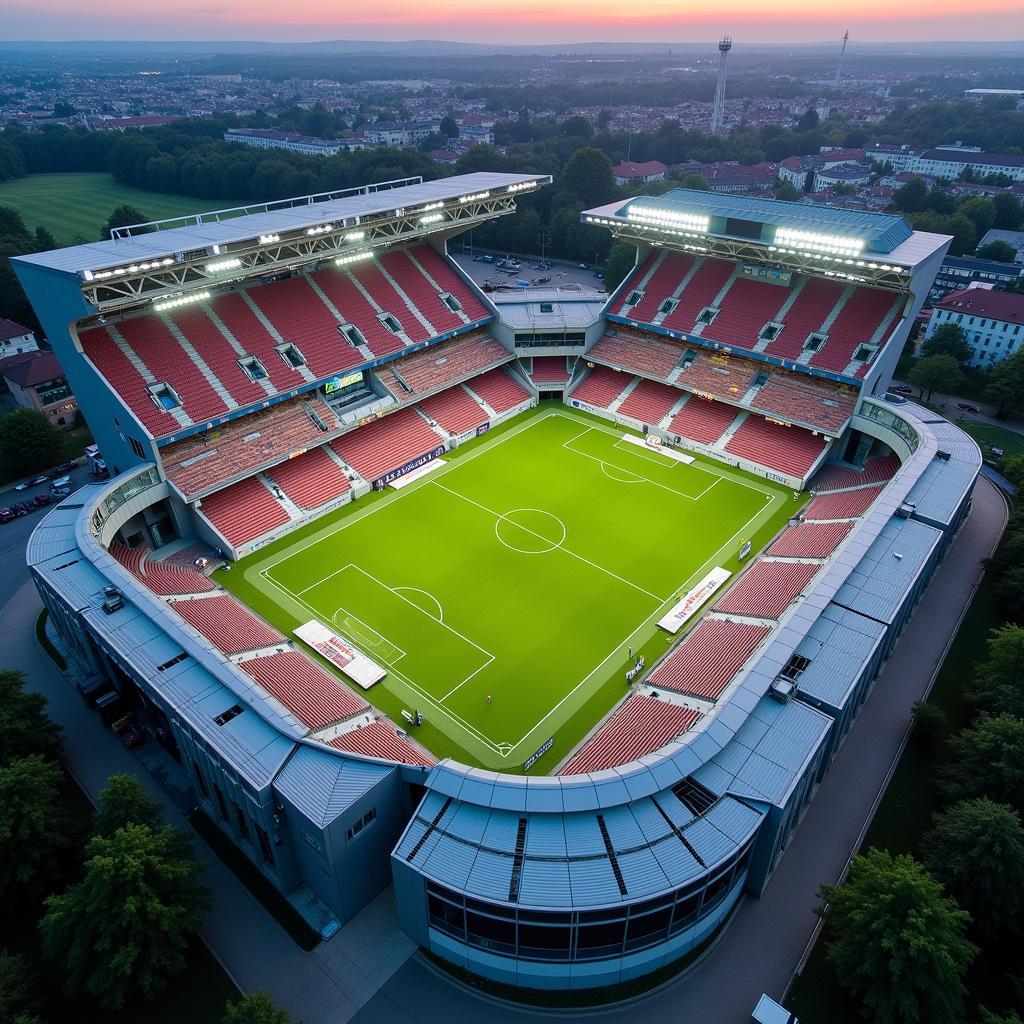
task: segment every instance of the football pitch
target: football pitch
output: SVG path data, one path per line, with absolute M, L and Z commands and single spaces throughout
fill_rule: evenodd
M 652 664 L 672 640 L 655 623 L 676 600 L 716 564 L 735 572 L 740 543 L 752 540 L 756 551 L 796 509 L 788 489 L 703 458 L 686 465 L 623 439 L 623 428 L 548 404 L 446 456 L 446 464 L 402 489 L 363 498 L 341 512 L 254 554 L 217 579 L 285 631 L 317 618 L 387 669 L 387 677 L 365 695 L 402 726 L 401 709 L 423 713 L 425 725 L 411 732 L 438 756 L 453 756 L 491 769 L 515 771 L 550 737 L 556 741 L 533 772 L 550 771 L 625 692 L 630 647 Z

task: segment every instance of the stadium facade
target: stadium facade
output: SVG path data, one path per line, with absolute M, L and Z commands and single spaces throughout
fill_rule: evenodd
M 562 290 L 485 296 L 447 256 L 447 240 L 476 223 L 514 211 L 516 196 L 547 184 L 543 176 L 476 174 L 430 182 L 406 181 L 193 220 L 13 261 L 113 475 L 76 492 L 41 520 L 26 552 L 37 590 L 89 688 L 106 680 L 122 694 L 191 777 L 196 801 L 280 892 L 343 925 L 392 880 L 401 925 L 418 944 L 457 966 L 513 986 L 568 989 L 612 984 L 651 972 L 693 950 L 719 927 L 744 895 L 760 894 L 936 568 L 968 513 L 981 454 L 969 436 L 933 413 L 885 393 L 901 349 L 950 241 L 912 229 L 901 218 L 686 191 L 610 204 L 581 216 L 638 246 L 636 268 L 604 305 Z M 551 776 L 492 772 L 433 757 L 292 642 L 212 584 L 191 556 L 217 547 L 233 560 L 362 496 L 539 401 L 544 395 L 657 438 L 666 446 L 736 465 L 816 495 Z

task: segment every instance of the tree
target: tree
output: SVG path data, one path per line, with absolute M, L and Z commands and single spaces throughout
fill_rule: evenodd
M 802 193 L 787 179 L 779 179 L 774 191 L 775 198 L 779 200 L 798 202 L 802 197 Z
M 1004 931 L 1018 935 L 1024 925 L 1024 829 L 1016 811 L 1008 805 L 981 797 L 955 803 L 933 817 L 931 826 L 921 840 L 922 859 L 928 869 L 971 916 L 980 932 L 991 940 Z
M 1024 613 L 1024 565 L 1015 565 L 998 575 L 995 582 L 993 595 L 997 606 L 1001 613 L 1012 619 L 1019 619 Z
M 441 120 L 439 126 L 439 133 L 447 139 L 457 138 L 459 134 L 459 130 L 458 125 L 455 119 L 451 114 L 447 114 Z
M 893 195 L 893 207 L 898 210 L 910 213 L 924 210 L 928 194 L 928 187 L 920 178 L 907 183 L 896 190 Z
M 1006 230 L 1017 230 L 1024 219 L 1024 208 L 1017 197 L 1008 192 L 1000 192 L 993 197 L 993 205 L 995 209 L 995 219 L 993 224 L 995 228 Z
M 222 1024 L 290 1024 L 291 1018 L 288 1012 L 277 1007 L 266 990 L 262 989 L 243 997 L 235 1002 L 228 1002 Z
M 965 989 L 962 977 L 978 950 L 965 936 L 970 916 L 943 894 L 941 885 L 912 857 L 873 849 L 854 858 L 846 884 L 838 886 L 823 885 L 818 892 L 825 905 L 820 909 L 830 936 L 826 948 L 842 984 L 862 1002 L 862 1013 L 876 1024 L 898 1024 L 921 1021 L 930 1024 L 960 1024 L 964 1018 Z
M 606 289 L 610 294 L 623 281 L 633 268 L 636 257 L 636 247 L 627 243 L 615 242 L 612 246 L 607 260 L 605 264 L 604 281 Z
M 984 259 L 1007 263 L 1013 263 L 1016 257 L 1016 252 L 1013 247 L 1001 239 L 996 240 L 978 248 L 976 255 L 979 259 Z
M 980 1015 L 979 1024 L 1023 1024 L 1017 1012 L 1011 1011 L 1004 1015 L 994 1013 L 981 1006 L 979 1010 Z
M 147 221 L 147 216 L 133 206 L 125 204 L 115 207 L 103 228 L 101 236 L 102 240 L 110 239 L 114 229 L 143 223 Z M 151 156 L 159 156 L 155 151 Z M 136 230 L 135 234 L 144 233 Z
M 37 755 L 14 759 L 0 770 L 0 900 L 34 899 L 43 894 L 58 866 L 60 856 L 66 848 L 69 823 L 60 794 L 61 770 L 55 763 Z
M 924 341 L 922 348 L 922 352 L 925 357 L 940 355 L 949 356 L 955 359 L 961 365 L 969 361 L 971 354 L 964 332 L 958 324 L 950 323 L 945 323 L 938 326 L 930 338 Z
M 600 205 L 611 201 L 616 196 L 611 163 L 608 158 L 601 150 L 592 147 L 578 149 L 568 161 L 557 179 L 558 189 L 571 194 L 584 207 Z
M 976 666 L 973 683 L 968 690 L 969 697 L 981 706 L 984 711 L 994 714 L 1008 713 L 1024 718 L 1024 627 L 1008 623 L 999 628 L 992 630 L 988 639 L 988 658 Z
M 19 408 L 0 416 L 0 461 L 4 461 L 16 475 L 24 475 L 48 468 L 59 461 L 63 444 L 60 432 L 52 426 L 45 415 L 34 410 Z
M 912 719 L 915 738 L 928 745 L 935 745 L 945 734 L 948 726 L 947 717 L 941 708 L 936 704 L 924 702 L 915 702 L 912 707 Z
M 1014 486 L 1019 492 L 1024 493 L 1024 454 L 1004 458 L 1002 462 L 1001 469 L 1002 475 L 1006 477 Z
M 973 724 L 949 740 L 950 760 L 939 768 L 940 784 L 947 797 L 952 800 L 987 796 L 996 801 L 1008 803 L 1019 811 L 1024 809 L 1024 720 L 1008 713 L 983 715 Z
M 109 777 L 106 786 L 99 793 L 97 810 L 93 820 L 93 835 L 112 837 L 118 829 L 130 824 L 143 825 L 155 830 L 162 826 L 162 810 L 158 802 L 151 797 L 138 778 L 133 775 L 116 774 Z
M 0 1021 L 10 1021 L 16 1018 L 18 1014 L 33 1012 L 38 1006 L 30 973 L 24 958 L 20 955 L 10 953 L 4 948 L 0 953 Z
M 581 115 L 577 115 L 564 120 L 561 125 L 561 131 L 563 136 L 570 138 L 589 139 L 593 137 L 593 128 L 589 120 Z
M 799 133 L 810 132 L 819 126 L 820 118 L 816 110 L 812 107 L 808 107 L 800 117 L 797 122 L 794 130 Z
M 46 700 L 40 693 L 25 690 L 25 674 L 14 670 L 0 670 L 0 766 L 9 764 L 12 760 L 34 754 L 53 759 L 59 758 L 61 750 L 61 729 L 45 714 Z
M 44 952 L 49 958 L 61 961 L 70 990 L 90 992 L 104 1009 L 119 1009 L 135 993 L 150 999 L 165 987 L 169 978 L 184 969 L 186 948 L 200 925 L 200 911 L 209 906 L 209 893 L 197 881 L 203 868 L 193 860 L 186 836 L 169 826 L 155 832 L 147 826 L 131 824 L 117 830 L 112 837 L 94 836 L 87 845 L 84 877 L 61 894 L 46 899 L 47 910 L 40 923 Z
M 974 197 L 962 202 L 957 211 L 974 224 L 979 239 L 993 226 L 996 213 L 994 205 L 991 200 L 983 197 Z
M 919 360 L 907 377 L 908 383 L 918 388 L 923 395 L 927 392 L 926 400 L 930 401 L 935 390 L 944 394 L 955 395 L 962 389 L 966 382 L 957 360 L 950 355 L 933 355 Z
M 984 394 L 986 400 L 998 406 L 998 415 L 1002 416 L 1009 412 L 1019 413 L 1024 411 L 1024 350 L 1021 350 L 997 363 L 994 367 Z

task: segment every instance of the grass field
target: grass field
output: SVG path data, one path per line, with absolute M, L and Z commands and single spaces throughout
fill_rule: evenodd
M 991 447 L 1001 448 L 1005 453 L 1004 457 L 1013 457 L 1024 453 L 1024 435 L 994 425 L 962 420 L 957 424 L 975 439 L 981 448 L 986 461 L 998 462 L 1000 457 L 991 454 Z
M 417 736 L 438 755 L 451 755 L 495 769 L 517 770 L 550 737 L 556 741 L 536 770 L 550 770 L 624 693 L 629 646 L 652 661 L 665 650 L 670 638 L 654 624 L 679 595 L 716 564 L 734 570 L 741 540 L 763 544 L 795 511 L 789 490 L 707 460 L 685 465 L 622 440 L 622 430 L 556 405 L 546 405 L 447 457 L 448 464 L 401 490 L 361 500 L 341 513 L 250 557 L 218 579 L 286 632 L 313 617 L 329 625 L 388 669 L 388 676 L 368 696 L 398 722 L 401 708 L 420 710 L 426 719 Z
M 192 197 L 151 192 L 121 185 L 108 173 L 77 172 L 73 173 L 38 174 L 0 184 L 0 206 L 11 206 L 19 211 L 27 227 L 31 230 L 41 226 L 49 230 L 60 244 L 71 244 L 80 236 L 89 242 L 99 239 L 103 227 L 115 207 L 122 204 L 134 206 L 149 220 L 174 217 L 241 205 L 240 201 L 224 200 L 204 200 Z

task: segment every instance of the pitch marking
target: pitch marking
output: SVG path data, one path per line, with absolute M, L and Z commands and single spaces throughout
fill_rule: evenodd
M 436 618 L 438 622 L 444 623 L 443 612 L 443 608 L 435 596 L 426 591 L 419 588 L 404 586 L 392 588 L 394 593 L 404 592 L 417 593 L 422 595 L 434 603 L 437 609 L 437 614 Z M 431 613 L 427 612 L 428 616 Z
M 558 517 L 544 510 L 531 508 L 517 508 L 497 517 L 495 521 L 494 528 L 497 539 L 502 545 L 515 552 L 526 554 L 544 554 L 549 553 L 561 547 L 567 537 L 567 532 L 564 522 Z M 549 517 L 555 521 L 561 529 L 561 536 L 557 541 L 553 541 L 509 518 L 520 512 L 532 512 Z M 502 523 L 506 523 L 541 540 L 549 546 L 540 550 L 529 550 L 507 541 L 502 537 L 500 528 Z

